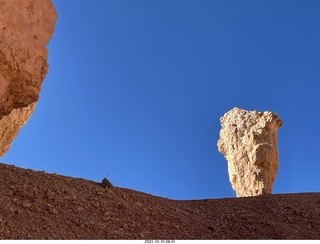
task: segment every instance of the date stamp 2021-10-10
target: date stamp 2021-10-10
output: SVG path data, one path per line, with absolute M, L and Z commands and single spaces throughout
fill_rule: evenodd
M 145 242 L 143 243 L 148 244 L 170 244 L 175 243 L 175 240 L 145 240 Z

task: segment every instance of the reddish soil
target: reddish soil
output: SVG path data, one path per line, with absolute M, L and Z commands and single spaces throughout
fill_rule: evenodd
M 320 193 L 279 194 L 254 197 L 194 200 L 171 200 L 124 188 L 114 187 L 107 189 L 103 188 L 100 183 L 82 179 L 68 177 L 20 168 L 10 165 L 0 164 L 0 239 L 150 239 L 154 240 L 177 239 L 320 239 Z

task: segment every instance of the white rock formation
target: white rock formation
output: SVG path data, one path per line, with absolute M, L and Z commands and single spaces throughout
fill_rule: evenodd
M 229 179 L 238 197 L 253 196 L 267 194 L 271 194 L 273 183 L 275 179 L 278 166 L 277 137 L 277 129 L 282 126 L 282 122 L 275 113 L 269 112 L 246 111 L 246 110 L 235 108 L 225 114 L 220 119 L 222 127 L 220 131 L 220 138 L 218 141 L 218 148 L 219 152 L 223 153 L 228 162 L 228 167 Z

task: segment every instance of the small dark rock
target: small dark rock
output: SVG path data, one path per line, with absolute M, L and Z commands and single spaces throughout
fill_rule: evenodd
M 212 225 L 208 227 L 208 229 L 214 231 L 214 227 Z

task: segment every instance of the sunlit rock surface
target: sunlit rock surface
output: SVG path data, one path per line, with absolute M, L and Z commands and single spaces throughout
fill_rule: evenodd
M 48 52 L 46 46 L 53 33 L 57 16 L 55 10 L 54 6 L 50 0 L 0 0 L 0 101 L 0 157 L 6 152 L 19 130 L 25 123 L 32 113 L 38 100 L 42 82 L 47 74 L 48 68 L 47 60 L 48 56 Z
M 223 153 L 228 162 L 228 167 L 229 179 L 238 197 L 252 196 L 268 194 L 272 193 L 272 188 L 276 175 L 278 167 L 277 134 L 277 129 L 282 126 L 282 122 L 275 113 L 269 112 L 246 111 L 246 110 L 235 108 L 225 114 L 220 119 L 221 124 L 220 137 L 218 141 L 218 148 L 219 152 Z

